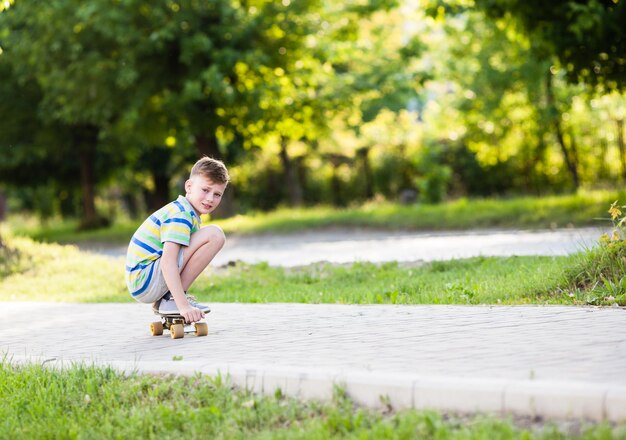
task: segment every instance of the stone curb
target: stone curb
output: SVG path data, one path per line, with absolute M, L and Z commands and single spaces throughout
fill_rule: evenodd
M 342 387 L 350 398 L 358 405 L 378 409 L 390 406 L 394 409 L 427 409 L 465 413 L 488 413 L 502 415 L 506 414 L 554 419 L 574 419 L 595 421 L 626 422 L 626 386 L 617 386 L 609 384 L 565 381 L 515 380 L 398 374 L 390 375 L 364 371 L 352 372 L 329 370 L 307 370 L 291 368 L 276 368 L 260 365 L 209 365 L 203 362 L 191 362 L 182 360 L 165 362 L 125 361 L 93 362 L 94 365 L 111 367 L 123 373 L 161 373 L 191 375 L 200 373 L 215 377 L 220 375 L 235 386 L 260 394 L 272 396 L 279 388 L 282 394 L 299 399 L 329 401 L 333 396 L 336 386 Z M 84 361 L 11 356 L 9 360 L 15 363 L 41 363 L 50 368 L 66 368 L 80 364 L 89 364 Z

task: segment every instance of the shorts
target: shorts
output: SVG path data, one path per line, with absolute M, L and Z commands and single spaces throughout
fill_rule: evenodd
M 152 269 L 155 273 L 149 284 L 147 289 L 139 295 L 133 298 L 142 303 L 153 303 L 162 298 L 166 294 L 169 289 L 166 283 L 161 270 L 160 269 L 160 264 L 161 260 L 159 257 L 152 265 Z M 178 255 L 177 264 L 180 272 L 183 266 L 184 258 L 183 253 L 184 249 L 182 246 Z M 147 267 L 142 270 L 150 270 L 150 267 Z

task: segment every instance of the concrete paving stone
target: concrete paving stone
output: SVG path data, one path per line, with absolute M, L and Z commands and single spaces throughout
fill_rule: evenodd
M 417 380 L 414 385 L 414 407 L 418 409 L 429 409 L 470 413 L 478 412 L 499 413 L 503 412 L 503 392 L 508 382 L 505 380 L 489 379 L 481 377 L 476 378 L 472 377 L 436 376 L 426 376 Z
M 263 372 L 255 369 L 250 368 L 245 370 L 244 377 L 245 375 L 245 389 L 255 393 L 263 393 L 264 389 L 264 379 Z
M 604 384 L 577 383 L 553 381 L 549 382 L 539 381 L 528 381 L 509 384 L 504 391 L 504 411 L 523 415 L 534 416 L 541 416 L 547 418 L 564 418 L 585 419 L 599 421 L 606 419 L 605 406 L 605 397 L 609 387 Z
M 279 386 L 285 394 L 303 398 L 330 399 L 335 384 L 342 384 L 355 400 L 366 405 L 380 405 L 380 395 L 388 395 L 390 404 L 397 407 L 413 406 L 465 411 L 504 411 L 560 417 L 606 418 L 615 421 L 625 419 L 626 322 L 623 308 L 516 306 L 512 307 L 432 306 L 265 304 L 212 304 L 213 311 L 207 318 L 210 334 L 206 337 L 187 336 L 180 340 L 172 340 L 167 334 L 157 337 L 150 336 L 149 325 L 155 318 L 147 306 L 136 304 L 8 303 L 0 303 L 0 351 L 10 359 L 55 359 L 48 364 L 62 365 L 82 361 L 134 371 L 152 372 L 229 374 L 234 384 L 271 395 Z M 7 318 L 34 308 L 43 312 L 41 320 L 16 323 Z
M 269 369 L 265 366 L 256 366 L 263 378 L 263 384 L 262 391 L 264 395 L 273 396 L 279 390 L 284 395 L 301 398 L 306 397 L 303 393 L 301 386 L 302 382 L 310 383 L 312 379 L 316 379 L 321 382 L 323 389 L 317 391 L 320 393 L 316 400 L 329 400 L 332 396 L 333 381 L 338 377 L 337 373 L 331 376 L 329 381 L 327 377 L 327 370 L 322 367 L 317 374 L 313 374 L 313 378 L 309 377 L 312 372 L 306 372 L 302 369 L 297 369 L 281 367 L 273 368 Z M 232 374 L 235 370 L 232 367 L 229 372 L 231 381 L 237 381 L 237 376 Z M 306 394 L 307 389 L 303 390 Z
M 351 373 L 345 380 L 343 384 L 346 392 L 356 404 L 376 409 L 385 408 L 388 406 L 396 410 L 415 408 L 414 395 L 414 385 L 416 381 L 416 376 L 406 376 L 398 375 L 392 376 L 367 373 Z
M 306 373 L 302 373 L 298 375 L 297 379 L 292 381 L 288 386 L 286 392 L 290 395 L 302 399 L 327 401 L 332 398 L 336 386 L 342 383 L 341 377 L 338 372 L 325 372 L 316 374 Z
M 607 392 L 605 398 L 605 415 L 606 419 L 618 422 L 626 423 L 626 386 L 616 386 L 610 388 Z
M 279 390 L 282 395 L 292 395 L 298 391 L 293 390 L 295 389 L 290 389 L 290 381 L 294 382 L 295 377 L 291 377 L 283 372 L 277 371 L 266 371 L 263 376 L 263 394 L 270 396 L 274 395 Z

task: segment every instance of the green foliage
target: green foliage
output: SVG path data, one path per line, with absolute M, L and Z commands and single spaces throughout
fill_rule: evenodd
M 583 1 L 563 0 L 546 2 L 538 0 L 476 0 L 476 5 L 485 10 L 491 17 L 501 17 L 509 14 L 521 22 L 524 28 L 531 33 L 535 45 L 549 54 L 554 54 L 567 70 L 568 78 L 574 83 L 582 81 L 609 89 L 623 90 L 626 86 L 626 37 L 624 25 L 626 21 L 626 7 L 623 2 L 608 0 L 587 0 Z
M 298 438 L 316 439 L 339 438 L 383 438 L 404 439 L 415 438 L 438 439 L 443 438 L 560 439 L 569 434 L 549 422 L 539 427 L 519 427 L 511 420 L 482 415 L 465 416 L 445 415 L 430 411 L 405 410 L 400 412 L 380 411 L 357 407 L 345 392 L 338 388 L 331 402 L 300 402 L 277 391 L 274 396 L 260 396 L 231 386 L 228 380 L 222 377 L 210 378 L 201 374 L 189 377 L 168 375 L 164 376 L 131 374 L 125 376 L 111 369 L 79 365 L 63 370 L 33 365 L 18 366 L 3 358 L 0 364 L 0 373 L 4 379 L 0 383 L 0 431 L 13 439 L 66 438 Z M 623 435 L 623 426 L 581 424 L 576 427 L 582 438 L 599 438 Z
M 624 64 L 621 22 L 625 6 L 613 1 L 559 1 L 548 4 L 495 1 L 428 1 L 423 9 L 392 0 L 332 2 L 258 0 L 244 4 L 227 0 L 209 2 L 157 0 L 149 4 L 139 0 L 120 1 L 113 8 L 108 1 L 57 0 L 41 3 L 4 1 L 0 6 L 0 179 L 6 192 L 43 218 L 55 215 L 83 215 L 83 224 L 98 224 L 103 211 L 94 209 L 94 198 L 112 194 L 133 217 L 140 209 L 155 210 L 178 192 L 190 164 L 202 153 L 223 158 L 233 171 L 232 192 L 234 201 L 229 212 L 324 203 L 343 206 L 379 198 L 394 200 L 414 192 L 422 202 L 440 202 L 451 196 L 563 192 L 575 187 L 609 187 L 626 174 L 626 162 L 620 149 L 623 142 L 624 96 L 606 90 L 621 90 Z M 602 87 L 592 88 L 566 82 L 576 77 Z
M 553 294 L 571 298 L 574 304 L 609 305 L 626 305 L 626 214 L 622 211 L 626 206 L 618 206 L 616 201 L 611 206 L 609 211 L 613 225 L 613 230 L 610 236 L 605 233 L 600 239 L 600 244 L 581 256 L 579 260 L 568 272 L 562 285 Z
M 74 185 L 78 182 L 79 170 L 77 164 L 67 160 L 69 152 L 69 136 L 67 130 L 57 124 L 47 125 L 33 117 L 38 111 L 37 107 L 42 99 L 42 92 L 35 80 L 23 78 L 19 79 L 6 57 L 0 56 L 0 131 L 0 144 L 2 151 L 0 158 L 0 182 L 20 187 L 19 200 L 23 208 L 36 213 L 43 219 L 60 212 L 70 215 L 76 215 L 78 211 L 73 201 L 75 190 Z M 55 154 L 50 154 L 51 149 L 55 149 Z
M 31 148 L 41 149 L 46 157 L 61 157 L 74 172 L 69 182 L 76 185 L 80 173 L 85 212 L 95 218 L 91 205 L 95 184 L 108 185 L 107 179 L 115 173 L 122 193 L 135 193 L 144 188 L 151 209 L 168 199 L 170 180 L 184 173 L 186 165 L 202 153 L 225 158 L 229 163 L 243 161 L 251 149 L 264 149 L 273 143 L 316 141 L 328 130 L 327 121 L 361 106 L 372 115 L 385 106 L 402 107 L 417 84 L 414 69 L 398 74 L 405 57 L 419 53 L 419 42 L 414 38 L 400 55 L 403 44 L 387 41 L 390 14 L 397 24 L 399 17 L 392 1 L 371 2 L 366 6 L 349 3 L 334 6 L 320 2 L 291 2 L 257 1 L 243 7 L 228 0 L 207 3 L 162 1 L 147 5 L 140 1 L 122 2 L 112 9 L 107 1 L 81 2 L 62 0 L 39 5 L 20 3 L 7 7 L 0 16 L 1 61 L 11 72 L 5 104 L 17 100 L 15 90 L 28 84 L 34 91 L 25 111 L 15 112 L 10 105 L 1 108 L 7 127 L 18 130 L 14 139 L 0 139 L 1 146 L 10 145 L 15 154 L 6 168 L 13 170 L 28 164 L 23 152 Z M 10 173 L 3 173 L 5 183 L 35 186 L 41 173 L 17 173 L 23 180 Z M 58 130 L 48 130 L 49 142 L 41 141 L 41 132 L 50 125 Z M 364 40 L 376 42 L 376 52 L 362 45 Z M 46 165 L 37 161 L 32 168 L 37 172 Z M 392 48 L 385 57 L 379 56 L 385 48 Z M 388 13 L 375 16 L 380 9 Z
M 551 59 L 539 57 L 533 47 L 533 41 L 509 15 L 489 20 L 480 11 L 470 8 L 457 16 L 450 14 L 441 25 L 446 37 L 432 41 L 433 48 L 446 54 L 435 61 L 438 78 L 446 78 L 439 86 L 447 91 L 436 101 L 427 105 L 425 116 L 430 124 L 425 139 L 435 139 L 444 149 L 443 161 L 453 169 L 452 191 L 473 194 L 507 193 L 513 191 L 543 193 L 548 188 L 555 193 L 578 186 L 613 185 L 624 166 L 619 159 L 619 121 L 623 118 L 624 98 L 618 94 L 606 95 L 599 99 L 591 88 L 566 83 L 564 70 L 557 68 Z
M 419 190 L 420 200 L 425 203 L 434 204 L 442 202 L 447 195 L 452 176 L 452 170 L 450 166 L 445 164 L 445 162 L 442 158 L 443 154 L 441 148 L 435 145 L 423 151 L 420 158 L 418 156 L 416 167 L 420 176 L 416 178 L 417 186 Z

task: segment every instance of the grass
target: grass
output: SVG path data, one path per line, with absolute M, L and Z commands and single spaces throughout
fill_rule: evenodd
M 215 221 L 228 233 L 241 234 L 287 232 L 333 227 L 353 228 L 357 227 L 402 230 L 462 230 L 482 228 L 549 228 L 592 225 L 605 225 L 600 219 L 606 219 L 606 207 L 616 199 L 626 199 L 626 192 L 608 191 L 581 192 L 573 195 L 545 197 L 522 197 L 506 199 L 460 199 L 436 205 L 415 204 L 407 206 L 389 203 L 369 203 L 351 208 L 339 209 L 324 206 L 295 209 L 281 209 L 268 213 L 257 213 Z M 127 243 L 140 222 L 120 221 L 107 229 L 77 232 L 78 222 L 54 220 L 44 225 L 32 218 L 15 215 L 9 221 L 11 229 L 18 235 L 26 235 L 39 241 L 71 243 L 90 241 L 123 244 Z
M 4 248 L 0 248 L 0 300 L 87 302 L 109 302 L 124 301 L 127 295 L 124 280 L 124 259 L 113 259 L 79 251 L 77 247 L 69 245 L 38 243 L 23 237 L 7 237 L 5 232 L 3 236 L 6 244 Z
M 596 439 L 626 438 L 626 425 L 576 423 L 563 425 L 497 418 L 485 415 L 462 416 L 415 410 L 397 412 L 388 407 L 381 411 L 357 407 L 340 388 L 331 403 L 301 402 L 283 396 L 279 391 L 272 397 L 263 397 L 232 387 L 221 378 L 142 375 L 122 375 L 110 369 L 77 365 L 69 370 L 55 370 L 36 365 L 16 366 L 6 359 L 0 359 L 0 437 L 15 438 L 285 438 L 326 439 L 331 438 L 520 439 L 556 439 L 571 438 Z M 626 304 L 626 245 L 623 228 L 618 228 L 619 236 L 603 239 L 598 247 L 566 257 L 543 257 L 475 258 L 419 264 L 388 263 L 379 265 L 368 263 L 345 265 L 317 264 L 290 269 L 240 263 L 206 271 L 191 290 L 203 301 L 422 304 Z M 0 301 L 21 300 L 81 302 L 131 302 L 123 280 L 124 261 L 82 252 L 76 246 L 39 243 L 29 238 L 15 236 L 3 230 L 0 245 Z M 613 220 L 614 225 L 624 225 L 621 212 Z
M 301 402 L 285 397 L 278 391 L 271 397 L 254 395 L 244 390 L 234 389 L 223 379 L 204 376 L 183 377 L 130 374 L 126 376 L 107 368 L 78 366 L 65 370 L 50 369 L 37 365 L 16 366 L 4 359 L 0 364 L 0 431 L 3 437 L 15 439 L 66 438 L 88 439 L 99 438 L 232 438 L 282 439 L 287 438 L 324 439 L 330 438 L 455 439 L 559 439 L 574 436 L 584 439 L 608 439 L 626 436 L 626 426 L 577 423 L 566 430 L 554 424 L 526 425 L 483 415 L 468 416 L 442 415 L 434 412 L 409 410 L 396 413 L 391 407 L 381 411 L 369 410 L 355 406 L 345 393 L 338 388 L 331 403 Z
M 383 264 L 359 263 L 347 265 L 315 264 L 298 268 L 271 267 L 266 264 L 251 265 L 240 263 L 224 268 L 209 268 L 190 289 L 203 302 L 282 302 L 380 304 L 561 304 L 626 305 L 626 217 L 615 203 L 610 210 L 614 229 L 612 237 L 605 236 L 600 246 L 565 257 L 480 257 L 461 260 L 443 261 L 420 265 L 391 262 Z M 114 259 L 79 251 L 75 246 L 39 243 L 28 238 L 12 236 L 4 227 L 5 246 L 0 246 L 0 300 L 64 301 L 69 302 L 131 302 L 124 283 L 124 262 L 122 258 Z
M 571 304 L 571 298 L 566 295 L 554 297 L 544 294 L 559 283 L 561 273 L 571 264 L 572 259 L 564 257 L 527 257 L 493 258 L 478 257 L 469 259 L 438 262 L 415 266 L 393 262 L 381 264 L 361 263 L 339 266 L 328 264 L 316 264 L 295 269 L 287 269 L 260 264 L 254 265 L 241 264 L 227 269 L 224 274 L 206 275 L 199 279 L 193 293 L 204 301 L 334 303 L 357 304 L 528 304 L 532 303 Z
M 606 236 L 599 246 L 590 250 L 583 255 L 583 263 L 569 267 L 564 277 L 565 283 L 556 290 L 555 294 L 561 293 L 569 296 L 575 300 L 586 304 L 599 305 L 613 304 L 626 305 L 626 237 L 610 239 Z
M 480 257 L 423 264 L 387 263 L 382 264 L 358 263 L 347 265 L 317 264 L 296 268 L 286 268 L 240 263 L 222 268 L 208 268 L 190 289 L 199 300 L 209 302 L 291 302 L 314 303 L 392 304 L 592 304 L 600 305 L 626 304 L 624 284 L 625 265 L 619 263 L 626 253 L 609 258 L 613 266 L 604 267 L 599 262 L 604 254 L 594 250 L 564 257 Z M 80 251 L 76 246 L 39 243 L 23 237 L 12 237 L 5 234 L 6 245 L 0 253 L 0 301 L 119 302 L 133 302 L 124 283 L 124 258 L 115 259 Z M 606 290 L 613 285 L 614 291 Z
M 595 191 L 589 192 L 581 192 L 574 195 L 543 197 L 522 197 L 506 199 L 493 198 L 487 199 L 470 199 L 464 198 L 439 204 L 425 204 L 403 205 L 387 203 L 371 203 L 352 208 L 340 209 L 325 207 L 294 209 L 282 209 L 269 213 L 235 217 L 220 223 L 227 232 L 248 233 L 291 231 L 328 227 L 365 227 L 400 230 L 463 230 L 483 228 L 551 228 L 602 224 L 599 219 L 607 218 L 606 207 L 616 199 L 625 198 L 626 192 Z
M 56 218 L 43 222 L 32 216 L 27 214 L 11 214 L 7 220 L 6 225 L 15 235 L 28 237 L 40 242 L 61 243 L 67 244 L 83 242 L 92 242 L 118 244 L 127 244 L 140 223 L 139 221 L 123 220 L 114 222 L 111 227 L 94 230 L 78 230 L 79 224 L 78 220 Z

